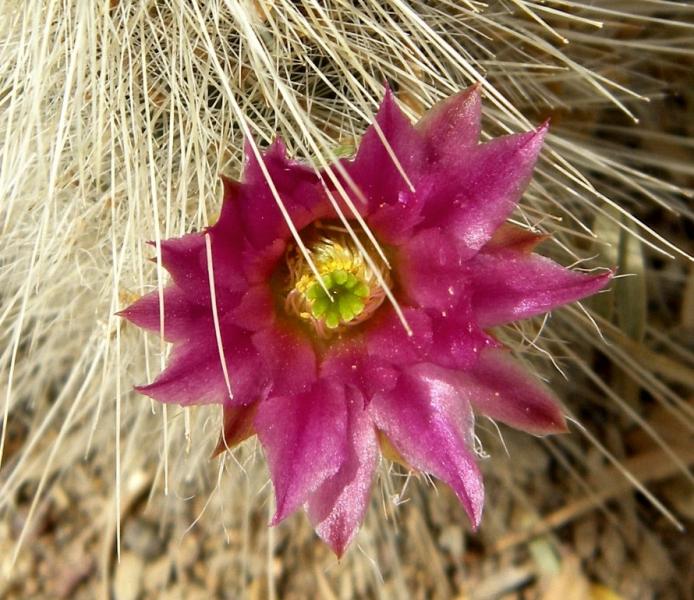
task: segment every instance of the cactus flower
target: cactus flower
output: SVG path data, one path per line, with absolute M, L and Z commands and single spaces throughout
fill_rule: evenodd
M 257 434 L 267 459 L 276 499 L 275 525 L 303 505 L 318 535 L 340 556 L 359 529 L 369 500 L 380 447 L 416 471 L 430 473 L 452 488 L 475 528 L 481 521 L 485 490 L 472 447 L 476 412 L 538 436 L 566 430 L 558 399 L 487 332 L 490 328 L 537 315 L 597 292 L 607 284 L 612 273 L 592 275 L 570 270 L 532 251 L 542 238 L 505 223 L 530 180 L 548 126 L 480 143 L 480 94 L 477 85 L 440 102 L 413 126 L 387 90 L 373 125 L 366 130 L 353 159 L 342 159 L 333 177 L 288 158 L 279 139 L 262 156 L 263 166 L 249 149 L 241 182 L 223 178 L 224 198 L 219 220 L 205 231 L 161 242 L 161 258 L 172 279 L 164 290 L 161 325 L 159 293 L 148 293 L 120 314 L 138 326 L 162 333 L 174 345 L 166 368 L 152 383 L 135 389 L 161 402 L 183 405 L 218 403 L 224 408 L 223 450 Z M 314 265 L 310 267 L 276 202 L 278 195 Z M 344 203 L 348 196 L 380 247 L 380 253 Z M 340 207 L 355 233 L 350 233 L 333 206 Z

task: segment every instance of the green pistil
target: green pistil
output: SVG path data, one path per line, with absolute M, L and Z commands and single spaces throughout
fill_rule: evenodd
M 323 283 L 330 292 L 333 300 L 327 295 L 319 283 L 312 284 L 306 292 L 307 299 L 311 301 L 311 312 L 314 317 L 324 322 L 329 329 L 335 329 L 342 323 L 348 323 L 363 312 L 365 305 L 365 300 L 369 295 L 369 287 L 352 274 L 343 270 L 337 270 L 322 276 Z

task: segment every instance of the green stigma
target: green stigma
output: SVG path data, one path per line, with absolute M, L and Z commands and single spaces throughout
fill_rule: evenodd
M 344 270 L 336 270 L 322 276 L 322 282 L 332 297 L 332 300 L 318 282 L 313 283 L 305 292 L 306 297 L 309 301 L 312 316 L 318 320 L 323 322 L 328 329 L 335 329 L 341 324 L 347 324 L 360 315 L 364 311 L 370 291 L 369 286 L 353 274 Z
M 306 237 L 311 241 L 307 245 L 313 264 L 312 269 L 296 245 L 289 246 L 285 255 L 287 271 L 284 304 L 286 313 L 307 323 L 317 337 L 326 339 L 346 333 L 348 329 L 359 325 L 370 318 L 384 301 L 385 293 L 382 282 L 387 286 L 390 281 L 386 265 L 379 261 L 375 264 L 383 279 L 378 278 L 359 250 L 346 233 L 334 233 L 329 237 L 313 232 L 306 232 Z

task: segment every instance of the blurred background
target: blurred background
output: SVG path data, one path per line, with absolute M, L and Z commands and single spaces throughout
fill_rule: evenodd
M 694 8 L 691 3 L 662 0 L 488 0 L 234 1 L 166 0 L 71 2 L 30 0 L 0 4 L 0 532 L 0 598 L 251 598 L 664 599 L 691 598 L 694 587 L 692 524 L 694 517 L 694 272 L 692 268 Z M 215 220 L 222 192 L 218 174 L 240 175 L 244 129 L 263 145 L 282 135 L 291 154 L 317 166 L 352 151 L 379 103 L 386 80 L 413 120 L 438 100 L 477 81 L 483 84 L 485 137 L 525 130 L 551 117 L 551 129 L 534 179 L 513 219 L 518 225 L 552 235 L 539 250 L 566 265 L 617 266 L 622 277 L 594 300 L 497 332 L 562 398 L 574 419 L 570 434 L 541 440 L 480 419 L 477 430 L 488 456 L 482 461 L 489 497 L 481 530 L 472 534 L 459 504 L 447 487 L 382 461 L 365 524 L 348 553 L 338 562 L 300 513 L 268 530 L 272 492 L 261 451 L 254 439 L 219 459 L 210 459 L 222 421 L 219 407 L 162 408 L 131 390 L 160 372 L 169 348 L 156 336 L 144 334 L 114 317 L 115 312 L 167 280 L 147 242 L 201 229 Z

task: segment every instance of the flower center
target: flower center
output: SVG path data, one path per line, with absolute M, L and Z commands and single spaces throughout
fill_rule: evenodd
M 309 323 L 319 336 L 326 338 L 343 331 L 368 319 L 383 302 L 385 294 L 374 273 L 352 240 L 344 233 L 329 236 L 316 236 L 316 240 L 307 246 L 322 282 L 323 286 L 294 244 L 285 253 L 289 276 L 285 307 L 287 312 Z M 388 285 L 388 271 L 380 261 L 376 264 Z

